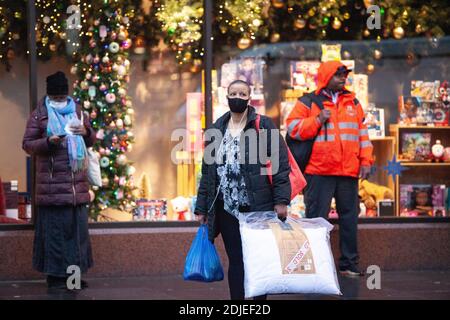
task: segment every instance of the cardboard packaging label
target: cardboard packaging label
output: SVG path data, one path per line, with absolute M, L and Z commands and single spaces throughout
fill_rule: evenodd
M 282 223 L 271 223 L 270 226 L 278 245 L 283 274 L 316 274 L 314 260 L 309 240 L 301 227 L 295 224 Z

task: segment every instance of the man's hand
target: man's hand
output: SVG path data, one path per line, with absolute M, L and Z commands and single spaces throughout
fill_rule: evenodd
M 360 178 L 363 179 L 368 179 L 370 175 L 371 169 L 371 167 L 369 166 L 361 166 L 360 169 Z
M 320 122 L 323 124 L 324 123 L 331 117 L 331 111 L 327 109 L 325 109 L 321 111 L 318 117 Z
M 63 138 L 59 136 L 55 135 L 54 135 L 48 138 L 49 143 L 53 145 L 59 145 L 61 142 Z
M 284 222 L 286 220 L 287 216 L 287 205 L 283 204 L 276 204 L 274 207 L 274 211 L 276 212 L 279 219 Z
M 196 214 L 196 220 L 198 221 L 202 224 L 207 224 L 208 220 L 206 215 L 202 214 Z
M 76 126 L 70 126 L 70 131 L 71 129 L 72 134 L 77 135 L 85 136 L 87 135 L 87 131 L 84 125 L 80 125 Z

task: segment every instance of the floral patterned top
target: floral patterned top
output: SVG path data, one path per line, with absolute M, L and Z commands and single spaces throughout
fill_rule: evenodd
M 224 204 L 224 209 L 229 213 L 237 217 L 239 216 L 239 206 L 250 206 L 244 178 L 241 173 L 240 162 L 240 135 L 233 137 L 232 136 L 228 129 L 227 129 L 221 145 L 218 152 L 218 159 L 223 161 L 218 161 L 217 169 L 217 173 L 219 177 L 220 185 L 220 192 L 223 198 Z

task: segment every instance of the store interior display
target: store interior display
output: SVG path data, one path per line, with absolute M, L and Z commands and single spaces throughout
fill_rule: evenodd
M 395 201 L 393 200 L 381 200 L 377 202 L 377 216 L 380 217 L 391 217 L 395 216 Z
M 4 182 L 0 178 L 0 223 L 7 223 L 20 224 L 27 223 L 31 218 L 31 204 L 28 197 L 18 191 L 18 182 L 19 181 L 15 180 Z
M 380 108 L 376 108 L 374 104 L 370 104 L 368 109 L 366 113 L 365 122 L 368 130 L 369 138 L 381 138 L 385 137 L 385 124 L 384 109 Z
M 400 185 L 400 216 L 425 216 L 440 217 L 447 216 L 448 213 L 446 207 L 446 185 L 417 184 L 407 184 L 403 185 Z
M 338 214 L 337 210 L 336 201 L 334 197 L 333 197 L 331 202 L 329 216 L 327 217 L 336 219 L 338 218 Z
M 353 86 L 352 91 L 355 93 L 356 97 L 360 103 L 363 108 L 363 110 L 367 112 L 369 110 L 375 108 L 375 104 L 373 103 L 369 103 L 368 90 L 369 85 L 368 80 L 368 75 L 366 74 L 354 74 L 353 77 Z M 384 117 L 382 123 L 384 127 Z
M 442 85 L 438 80 L 430 82 L 414 80 L 411 83 L 411 89 L 410 96 L 403 96 L 399 97 L 399 114 L 400 112 L 399 124 L 404 125 L 442 126 L 449 126 L 450 106 L 448 102 L 448 85 L 446 81 L 442 82 Z
M 414 80 L 412 81 L 411 82 L 411 96 L 417 97 L 421 99 L 423 101 L 429 102 L 436 101 L 436 100 L 438 96 L 438 90 L 440 86 L 440 82 L 436 80 L 436 81 L 431 82 L 418 80 Z
M 258 113 L 262 114 L 266 113 L 264 94 L 263 76 L 265 67 L 265 60 L 261 58 L 249 57 L 242 57 L 244 58 L 235 59 L 223 64 L 220 69 L 220 84 L 217 90 L 216 97 L 213 97 L 213 101 L 218 103 L 213 104 L 213 121 L 217 120 L 222 115 L 229 110 L 227 96 L 227 90 L 230 83 L 236 80 L 242 80 L 248 82 L 251 88 L 251 99 L 250 104 L 255 108 Z M 216 92 L 215 87 L 213 89 L 213 96 Z
M 406 170 L 397 178 L 396 185 L 396 190 L 397 211 L 399 216 L 410 217 L 422 216 L 435 217 L 448 216 L 448 209 L 445 204 L 449 201 L 447 189 L 450 185 L 450 174 L 448 156 L 446 156 L 447 149 L 450 142 L 450 126 L 420 126 L 412 125 L 408 126 L 400 125 L 391 125 L 391 132 L 399 141 L 396 152 L 402 166 Z M 442 192 L 438 193 L 438 188 L 442 188 Z
M 359 180 L 359 189 L 358 194 L 361 200 L 365 207 L 366 216 L 370 217 L 379 216 L 379 202 L 387 200 L 395 200 L 394 191 L 384 186 L 369 182 L 368 180 Z
M 432 147 L 431 149 L 432 161 L 438 162 L 442 162 L 444 160 L 444 156 L 445 150 L 443 146 L 442 145 L 440 140 L 436 140 L 436 142 Z
M 398 100 L 399 112 L 398 129 L 401 133 L 391 132 L 391 136 L 387 135 L 385 127 L 385 109 L 377 106 L 369 100 L 369 75 L 356 73 L 354 60 L 341 60 L 351 57 L 351 52 L 340 53 L 341 45 L 322 45 L 322 54 L 321 61 L 332 60 L 339 60 L 355 71 L 349 74 L 346 85 L 349 90 L 354 91 L 365 112 L 365 123 L 368 128 L 369 136 L 374 146 L 374 156 L 377 167 L 382 170 L 375 170 L 376 174 L 371 180 L 360 184 L 361 211 L 360 216 L 365 217 L 390 216 L 401 214 L 398 208 L 399 196 L 399 184 L 403 177 L 399 177 L 390 183 L 385 167 L 387 163 L 394 155 L 400 160 L 400 164 L 408 165 L 407 169 L 411 169 L 411 174 L 406 169 L 403 174 L 408 181 L 416 169 L 408 163 L 446 163 L 450 158 L 450 142 L 446 136 L 448 125 L 449 113 L 448 82 L 412 80 L 407 95 L 401 95 Z M 290 87 L 282 92 L 282 100 L 280 104 L 280 126 L 282 134 L 286 134 L 286 119 L 300 96 L 315 89 L 317 80 L 317 71 L 320 61 L 290 61 Z M 437 131 L 417 130 L 402 130 L 403 127 L 408 128 L 421 127 L 443 128 Z M 336 218 L 337 214 L 332 202 L 330 216 Z M 450 177 L 444 173 L 445 182 L 450 185 Z M 432 172 L 441 170 L 433 167 Z
M 402 133 L 402 148 L 401 159 L 412 161 L 424 161 L 430 159 L 431 149 L 431 133 L 408 133 Z
M 305 213 L 305 209 L 304 196 L 300 194 L 293 198 L 288 206 L 288 214 L 291 216 L 295 218 L 304 218 L 306 217 Z
M 190 197 L 182 197 L 180 196 L 171 200 L 171 204 L 173 211 L 176 216 L 175 220 L 182 221 L 196 220 L 195 219 L 192 210 L 192 198 Z
M 218 68 L 220 79 L 213 71 L 213 121 L 217 119 L 227 111 L 226 89 L 231 80 L 243 79 L 252 85 L 252 104 L 260 114 L 272 113 L 280 117 L 280 128 L 283 135 L 286 131 L 285 121 L 299 96 L 316 88 L 317 69 L 321 61 L 339 60 L 354 71 L 348 77 L 346 87 L 355 93 L 365 112 L 370 137 L 374 142 L 376 159 L 385 161 L 388 153 L 382 150 L 396 143 L 405 149 L 395 153 L 402 162 L 424 162 L 436 164 L 431 171 L 444 171 L 436 167 L 450 162 L 450 143 L 443 132 L 408 132 L 393 141 L 385 133 L 385 122 L 393 113 L 369 100 L 369 76 L 379 68 L 387 55 L 383 41 L 400 41 L 425 36 L 429 44 L 426 50 L 438 50 L 442 38 L 446 33 L 447 19 L 438 13 L 446 6 L 436 1 L 420 5 L 420 9 L 405 3 L 379 4 L 386 23 L 381 30 L 368 30 L 359 20 L 370 17 L 367 8 L 371 1 L 350 5 L 345 2 L 317 2 L 252 0 L 248 1 L 215 1 L 213 26 L 215 42 L 214 53 L 223 52 L 229 61 Z M 164 51 L 172 53 L 171 57 L 178 66 L 177 76 L 190 72 L 194 74 L 202 70 L 205 51 L 201 42 L 204 10 L 202 1 L 146 1 L 146 11 L 142 1 L 124 2 L 120 1 L 76 2 L 85 19 L 79 31 L 72 32 L 64 27 L 66 15 L 53 15 L 57 11 L 63 12 L 67 2 L 36 1 L 36 34 L 37 58 L 46 61 L 66 53 L 75 64 L 70 69 L 74 79 L 75 98 L 89 114 L 93 126 L 97 131 L 98 141 L 94 149 L 101 165 L 102 186 L 93 187 L 90 193 L 93 200 L 91 218 L 94 222 L 104 216 L 109 219 L 113 208 L 123 211 L 126 216 L 151 202 L 163 200 L 149 194 L 142 196 L 136 195 L 133 174 L 135 170 L 127 152 L 132 151 L 134 140 L 133 127 L 134 117 L 133 104 L 128 90 L 133 62 L 144 60 L 143 68 L 150 64 L 149 60 Z M 430 78 L 417 78 L 408 79 L 401 101 L 399 125 L 448 127 L 450 102 L 448 82 Z M 191 197 L 195 194 L 200 175 L 201 158 L 200 133 L 205 127 L 203 93 L 196 92 L 186 99 L 186 124 L 190 144 L 177 155 L 177 159 L 195 159 L 189 163 L 183 162 L 177 165 L 177 189 L 171 197 Z M 8 72 L 12 69 L 14 58 L 27 53 L 25 2 L 5 1 L 0 6 L 0 39 L 4 42 L 0 57 Z M 290 71 L 290 89 L 282 84 L 281 102 L 277 111 L 269 105 L 266 93 L 273 88 L 264 88 L 264 76 L 268 66 L 277 58 L 286 59 L 284 69 L 286 77 Z M 254 56 L 239 56 L 236 51 L 249 49 L 252 45 L 293 44 L 299 40 L 317 42 L 317 52 L 312 52 L 299 45 L 294 55 L 284 55 L 285 47 L 272 56 L 269 50 L 259 56 L 256 49 Z M 29 219 L 29 194 L 18 194 L 17 207 L 17 218 L 24 220 Z M 373 41 L 363 54 L 344 41 L 337 42 L 343 39 Z M 406 64 L 412 68 L 425 54 L 412 50 L 405 55 Z M 376 183 L 385 184 L 384 173 L 377 172 Z M 169 206 L 167 217 L 172 217 L 172 206 Z M 16 217 L 15 211 L 8 211 L 11 216 Z
M 304 93 L 310 92 L 316 88 L 317 82 L 317 71 L 320 65 L 320 61 L 292 61 L 290 65 L 291 79 L 291 86 L 293 89 L 300 90 Z
M 133 217 L 133 221 L 167 221 L 167 199 L 156 199 L 152 200 L 146 199 L 136 199 L 137 207 L 135 210 L 134 208 Z

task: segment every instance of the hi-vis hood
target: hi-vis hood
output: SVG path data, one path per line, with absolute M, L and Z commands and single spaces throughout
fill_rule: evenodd
M 345 68 L 345 65 L 339 61 L 328 61 L 321 63 L 321 64 L 318 69 L 318 74 L 317 78 L 318 82 L 317 84 L 317 88 L 315 92 L 317 94 L 319 94 L 321 90 L 327 86 L 330 80 L 336 72 L 337 71 L 339 67 L 344 66 Z

